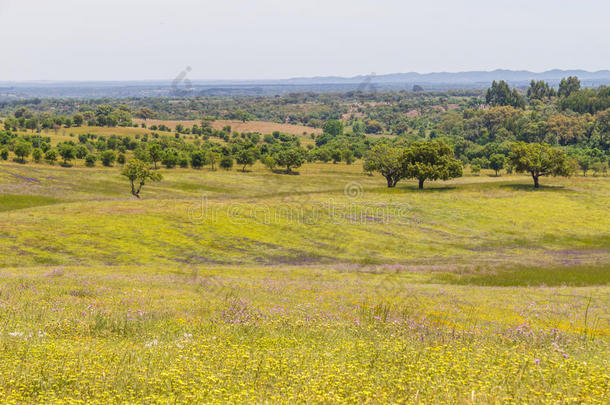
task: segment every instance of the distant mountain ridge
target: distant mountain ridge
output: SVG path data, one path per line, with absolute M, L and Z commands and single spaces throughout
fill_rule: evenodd
M 491 71 L 438 72 L 426 73 L 420 73 L 414 72 L 377 75 L 373 74 L 350 77 L 340 77 L 334 76 L 324 77 L 294 78 L 276 82 L 283 82 L 293 84 L 348 83 L 359 83 L 369 79 L 373 82 L 380 83 L 410 82 L 455 84 L 476 83 L 487 83 L 496 80 L 504 80 L 510 82 L 528 82 L 532 80 L 558 81 L 567 76 L 576 76 L 583 80 L 610 80 L 610 70 L 603 70 L 592 72 L 584 70 L 564 70 L 556 69 L 538 73 L 524 70 L 512 70 L 498 69 Z
M 569 76 L 576 76 L 581 80 L 610 80 L 610 70 L 589 71 L 583 70 L 565 70 L 555 69 L 542 72 L 533 72 L 525 70 L 514 70 L 498 69 L 491 71 L 437 72 L 425 73 L 410 72 L 406 73 L 396 73 L 376 75 L 374 73 L 349 77 L 336 76 L 297 77 L 285 79 L 220 80 L 207 79 L 203 80 L 190 78 L 192 85 L 232 85 L 261 85 L 270 84 L 277 85 L 286 84 L 290 85 L 299 84 L 305 85 L 310 84 L 354 84 L 366 81 L 378 83 L 416 82 L 429 83 L 457 84 L 474 83 L 486 83 L 495 80 L 503 80 L 511 82 L 523 82 L 533 80 L 557 81 Z M 0 85 L 5 86 L 33 87 L 44 86 L 70 86 L 87 85 L 96 86 L 105 85 L 109 86 L 130 85 L 151 86 L 166 85 L 174 80 L 120 80 L 54 81 L 50 80 L 42 81 L 0 81 Z
M 200 80 L 189 78 L 188 82 L 184 80 L 136 80 L 114 81 L 40 81 L 16 82 L 0 81 L 0 101 L 5 101 L 41 97 L 64 97 L 87 98 L 114 97 L 118 98 L 131 97 L 184 97 L 193 96 L 280 95 L 295 92 L 311 92 L 320 93 L 358 91 L 411 91 L 416 84 L 428 91 L 467 90 L 481 91 L 487 89 L 494 80 L 504 80 L 514 87 L 525 89 L 531 80 L 544 80 L 556 87 L 562 78 L 570 76 L 578 76 L 583 87 L 597 87 L 603 85 L 610 85 L 610 70 L 602 70 L 594 72 L 583 70 L 562 70 L 556 69 L 538 73 L 524 70 L 511 70 L 499 69 L 491 71 L 440 72 L 426 73 L 397 73 L 377 75 L 373 74 L 348 77 L 333 76 L 315 77 L 299 77 L 286 79 L 262 80 Z

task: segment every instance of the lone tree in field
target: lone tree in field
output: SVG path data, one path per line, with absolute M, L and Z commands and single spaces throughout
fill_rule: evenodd
M 539 188 L 539 177 L 551 175 L 556 176 L 570 176 L 573 170 L 565 153 L 559 149 L 553 148 L 547 144 L 518 142 L 512 146 L 510 157 L 510 163 L 516 172 L 525 173 L 530 173 L 534 181 L 534 188 Z
M 399 180 L 404 178 L 403 163 L 404 150 L 384 144 L 380 144 L 372 147 L 371 149 L 364 159 L 364 170 L 368 172 L 379 172 L 382 176 L 386 178 L 388 188 L 394 188 Z
M 454 158 L 454 154 L 452 148 L 443 142 L 439 141 L 431 141 L 427 142 L 417 142 L 412 144 L 406 151 L 403 158 L 403 162 L 404 178 L 417 178 L 419 189 L 423 189 L 425 180 L 447 180 L 462 176 L 462 164 L 458 159 Z
M 135 197 L 140 198 L 139 194 L 146 181 L 160 181 L 162 178 L 161 174 L 155 172 L 149 169 L 145 163 L 139 160 L 130 160 L 122 170 L 121 174 L 129 179 L 131 184 L 131 192 Z

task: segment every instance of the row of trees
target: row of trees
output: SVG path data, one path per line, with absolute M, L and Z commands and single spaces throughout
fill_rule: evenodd
M 527 97 L 531 103 L 534 100 L 542 101 L 554 97 L 566 98 L 580 91 L 581 87 L 580 81 L 577 77 L 571 76 L 560 81 L 558 92 L 547 83 L 548 82 L 532 80 L 527 91 Z M 518 108 L 525 108 L 526 104 L 525 98 L 521 95 L 517 89 L 511 89 L 508 84 L 503 79 L 498 82 L 493 81 L 491 86 L 487 91 L 485 99 L 487 104 L 494 106 L 510 106 Z
M 428 180 L 446 180 L 462 176 L 462 163 L 454 157 L 454 153 L 451 147 L 442 141 L 429 141 L 427 142 L 416 142 L 406 146 L 393 145 L 382 143 L 375 145 L 367 154 L 364 161 L 364 170 L 371 172 L 378 172 L 387 179 L 387 187 L 392 188 L 402 179 L 417 179 L 420 190 L 424 188 L 424 182 Z M 564 151 L 552 147 L 546 144 L 518 142 L 512 145 L 510 155 L 508 159 L 511 168 L 520 173 L 529 173 L 532 177 L 535 189 L 539 187 L 539 178 L 543 176 L 570 176 L 575 170 L 574 161 L 569 158 Z M 501 154 L 494 157 L 493 168 L 497 171 L 504 167 L 505 158 Z
M 423 189 L 425 181 L 446 180 L 462 176 L 462 167 L 461 162 L 453 157 L 453 152 L 450 146 L 440 141 L 431 141 L 427 142 L 417 142 L 407 146 L 395 146 L 384 143 L 377 144 L 367 153 L 364 163 L 365 171 L 378 172 L 386 178 L 388 187 L 393 188 L 402 179 L 417 179 L 419 189 Z M 521 142 L 513 145 L 510 158 L 511 164 L 517 172 L 525 172 L 531 174 L 535 188 L 539 188 L 539 177 L 544 176 L 569 176 L 574 170 L 564 152 L 544 144 L 529 144 Z M 142 187 L 149 181 L 160 181 L 162 176 L 150 167 L 148 163 L 139 159 L 135 159 L 128 162 L 120 173 L 130 181 L 131 193 L 139 199 Z M 271 168 L 276 164 L 269 162 L 277 160 L 290 171 L 291 166 L 303 164 L 304 159 L 301 154 L 305 151 L 295 148 L 280 150 L 275 156 L 266 155 L 262 161 Z M 237 159 L 243 162 L 251 162 L 245 151 L 242 157 L 241 153 Z M 193 155 L 204 159 L 206 158 L 198 153 Z
M 68 142 L 62 142 L 53 148 L 51 147 L 44 149 L 33 147 L 31 143 L 20 139 L 13 147 L 13 152 L 16 157 L 16 161 L 20 163 L 26 163 L 30 156 L 35 163 L 39 163 L 45 161 L 50 164 L 55 164 L 60 158 L 64 167 L 69 167 L 74 159 L 80 159 L 85 161 L 86 166 L 93 167 L 98 160 L 105 166 L 110 167 L 116 162 L 120 164 L 124 164 L 126 160 L 125 154 L 116 152 L 112 150 L 108 150 L 98 153 L 91 153 L 86 148 L 81 145 L 77 146 Z M 0 159 L 7 160 L 9 156 L 9 149 L 3 146 L 0 150 Z
M 374 146 L 366 156 L 364 162 L 364 171 L 378 172 L 385 177 L 389 188 L 394 188 L 400 179 L 418 179 L 419 188 L 423 189 L 425 180 L 448 180 L 462 175 L 462 163 L 453 157 L 453 151 L 445 142 L 435 141 L 429 142 L 417 142 L 405 147 L 393 146 L 383 143 Z
M 121 126 L 134 126 L 130 107 L 124 104 L 120 104 L 115 107 L 108 104 L 102 104 L 93 109 L 88 106 L 84 106 L 81 111 L 72 115 L 56 115 L 49 112 L 36 113 L 25 107 L 20 107 L 14 111 L 12 115 L 3 120 L 4 129 L 13 131 L 22 130 L 31 130 L 32 132 L 47 129 L 57 130 L 61 128 L 79 127 L 83 125 L 96 126 L 106 126 L 110 127 Z

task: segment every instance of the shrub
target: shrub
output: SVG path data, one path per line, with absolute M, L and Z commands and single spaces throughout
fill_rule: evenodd
M 275 160 L 272 156 L 268 155 L 265 155 L 262 160 L 263 164 L 270 170 L 273 171 L 277 165 Z
M 189 164 L 189 162 L 187 156 L 183 154 L 182 153 L 179 157 L 179 166 L 182 168 L 188 168 Z
M 76 150 L 75 154 L 76 158 L 80 159 L 84 159 L 88 154 L 88 152 L 87 148 L 83 145 L 78 145 L 77 147 L 76 145 Z
M 206 164 L 206 155 L 204 151 L 200 150 L 196 150 L 191 153 L 191 166 L 196 169 L 198 169 L 202 167 Z
M 75 149 L 73 145 L 66 143 L 62 143 L 64 144 L 59 145 L 59 154 L 62 158 L 64 162 L 63 163 L 64 165 L 68 165 L 71 160 L 75 158 Z
M 18 157 L 19 161 L 25 163 L 25 159 L 30 155 L 32 148 L 31 144 L 27 142 L 23 141 L 21 141 L 15 146 L 14 151 L 15 155 Z
M 108 167 L 112 166 L 116 159 L 116 155 L 114 151 L 110 150 L 105 150 L 101 155 L 101 160 L 103 165 L 107 167 Z
M 43 153 L 41 149 L 37 148 L 35 148 L 32 153 L 32 156 L 35 162 L 38 163 L 40 162 L 43 156 Z
M 178 164 L 179 160 L 179 155 L 178 151 L 174 148 L 169 148 L 163 153 L 162 162 L 162 164 L 166 166 L 167 169 L 172 168 L 176 166 Z
M 53 164 L 57 161 L 58 155 L 56 150 L 54 149 L 50 149 L 45 153 L 44 158 L 49 164 Z
M 85 165 L 88 167 L 94 167 L 96 162 L 97 158 L 96 156 L 92 154 L 88 154 L 85 158 Z
M 220 161 L 220 167 L 226 170 L 230 170 L 233 167 L 234 161 L 232 157 L 233 156 L 226 155 L 222 157 L 222 158 Z

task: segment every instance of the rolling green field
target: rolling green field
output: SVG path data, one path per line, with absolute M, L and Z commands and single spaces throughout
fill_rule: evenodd
M 251 172 L 178 169 L 162 170 L 163 182 L 145 185 L 141 201 L 132 198 L 118 168 L 66 168 L 32 164 L 0 163 L 0 399 L 10 403 L 195 403 L 275 402 L 372 403 L 607 403 L 610 399 L 610 320 L 610 179 L 606 177 L 544 178 L 538 191 L 526 176 L 469 176 L 446 182 L 430 183 L 420 192 L 414 182 L 402 181 L 396 189 L 386 189 L 383 177 L 364 175 L 361 165 L 305 164 L 298 175 L 273 174 L 256 164 Z

